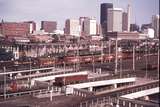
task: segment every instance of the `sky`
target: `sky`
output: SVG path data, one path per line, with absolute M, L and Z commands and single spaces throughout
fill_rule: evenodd
M 132 7 L 131 14 L 131 23 L 135 23 L 139 25 L 143 24 L 144 23 L 150 23 L 152 15 L 159 14 L 159 0 L 109 0 L 0 0 L 0 20 L 9 21 L 18 21 L 16 22 L 23 21 L 29 21 L 33 20 L 34 21 L 38 24 L 38 29 L 40 26 L 40 21 L 46 20 L 51 21 L 57 21 L 59 29 L 63 29 L 64 25 L 66 19 L 70 18 L 73 19 L 77 19 L 82 16 L 93 17 L 97 18 L 98 24 L 100 21 L 100 4 L 103 3 L 113 3 L 115 8 L 123 8 L 125 12 L 128 4 L 129 3 L 131 3 L 131 9 Z

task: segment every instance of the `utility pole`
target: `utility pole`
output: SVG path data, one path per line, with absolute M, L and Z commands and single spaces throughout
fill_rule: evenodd
M 6 99 L 6 76 L 5 71 L 6 73 L 6 67 L 4 65 L 3 69 L 4 73 L 4 99 Z
M 50 94 L 50 101 L 54 100 L 53 99 L 53 87 L 51 87 Z
M 120 63 L 120 78 L 122 78 L 122 63 L 123 65 L 122 61 L 122 57 L 121 55 L 120 61 L 121 65 Z
M 76 59 L 78 60 L 76 70 L 78 68 L 77 72 L 78 71 L 79 71 L 80 64 L 79 55 L 79 49 L 80 43 L 79 45 L 80 39 L 80 37 L 78 37 L 77 50 L 77 55 Z
M 31 89 L 31 58 L 29 58 L 30 63 L 29 64 L 29 71 L 30 69 L 29 76 L 29 86 Z
M 103 41 L 101 41 L 101 65 L 103 62 Z
M 111 54 L 111 40 L 109 39 L 109 58 L 110 56 Z M 110 59 L 110 58 L 109 59 L 109 64 L 111 60 Z
M 158 74 L 157 75 L 159 80 L 159 60 L 160 62 L 159 55 L 159 48 L 160 48 L 158 44 L 158 62 L 157 66 Z M 159 43 L 159 42 L 158 41 L 158 43 Z
M 93 69 L 92 67 L 93 71 L 94 73 L 95 71 L 95 63 L 93 53 L 92 51 L 92 65 Z
M 135 47 L 133 43 L 133 71 L 135 71 Z
M 115 51 L 116 49 L 115 62 L 115 75 L 117 73 L 118 63 L 118 48 L 117 50 L 118 46 L 118 39 L 116 37 L 116 44 Z
M 148 39 L 146 39 L 146 45 L 145 49 L 146 47 L 145 52 L 145 65 L 146 69 L 145 76 L 147 79 L 148 75 Z

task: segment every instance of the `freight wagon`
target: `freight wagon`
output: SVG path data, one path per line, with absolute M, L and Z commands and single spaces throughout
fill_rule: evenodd
M 77 75 L 71 76 L 61 77 L 57 77 L 56 76 L 54 85 L 59 86 L 61 86 L 71 84 L 80 83 L 78 82 L 88 80 L 88 75 L 87 74 L 85 75 Z

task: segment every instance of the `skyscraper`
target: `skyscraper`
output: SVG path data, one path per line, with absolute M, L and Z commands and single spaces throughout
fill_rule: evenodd
M 64 30 L 65 34 L 75 36 L 80 36 L 80 29 L 79 20 L 73 19 L 67 19 L 65 23 L 65 32 Z
M 140 31 L 140 27 L 136 24 L 130 24 L 130 31 L 132 32 L 136 32 L 134 31 L 139 32 Z
M 130 31 L 130 27 L 131 15 L 131 8 L 130 3 L 127 8 L 127 28 L 128 26 L 127 31 L 129 32 Z
M 156 15 L 152 16 L 152 28 L 154 29 L 155 33 L 155 37 L 158 38 L 159 38 L 159 33 L 160 35 L 159 29 L 159 25 L 160 19 L 159 15 Z
M 122 22 L 122 31 L 128 31 L 128 13 L 124 12 L 123 11 Z
M 81 35 L 84 36 L 85 36 L 84 27 L 84 20 L 88 19 L 88 17 L 80 17 L 79 20 L 80 27 L 81 31 Z
M 57 22 L 55 21 L 42 21 L 41 24 L 41 29 L 45 31 L 45 32 L 49 32 L 50 33 L 57 29 Z
M 108 15 L 107 24 L 108 32 L 121 32 L 122 30 L 122 9 L 120 8 L 114 8 L 112 9 L 108 9 Z
M 127 12 L 123 12 L 122 21 L 122 29 L 123 31 L 127 31 L 130 32 L 130 21 L 131 11 L 130 13 L 131 9 L 131 6 L 129 4 L 127 7 Z
M 108 14 L 108 10 L 109 8 L 113 8 L 113 4 L 111 3 L 105 3 L 101 4 L 101 10 L 100 14 L 101 12 L 100 19 L 100 23 L 102 27 L 102 31 L 103 35 L 107 35 L 106 34 L 108 30 L 107 26 Z
M 88 35 L 86 36 L 91 35 L 96 35 L 96 34 L 97 28 L 96 30 L 97 24 L 96 26 L 97 22 L 96 24 L 96 19 L 92 18 L 86 18 L 84 21 L 84 31 L 85 35 Z

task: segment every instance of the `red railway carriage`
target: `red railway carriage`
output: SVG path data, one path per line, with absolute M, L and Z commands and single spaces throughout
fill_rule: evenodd
M 80 60 L 81 60 L 82 63 L 90 63 L 92 60 L 93 59 L 92 56 L 81 56 Z
M 64 60 L 67 64 L 72 64 L 77 62 L 80 61 L 80 56 L 78 57 L 65 57 Z
M 52 58 L 38 58 L 36 62 L 36 66 L 37 65 L 41 67 L 45 67 L 50 66 L 52 65 L 52 67 L 55 63 L 55 60 Z
M 11 91 L 14 92 L 18 90 L 18 89 L 16 81 L 13 81 L 10 85 Z
M 78 62 L 81 63 L 92 63 L 93 61 L 96 62 L 104 61 L 115 60 L 115 54 L 110 54 L 110 56 L 107 54 L 102 55 L 104 56 L 99 55 L 95 55 L 79 56 L 66 56 L 61 59 L 49 58 L 38 58 L 36 61 L 36 65 L 40 66 L 41 67 L 53 66 L 54 64 L 63 65 L 64 61 L 66 64 L 73 64 Z M 128 59 L 132 58 L 133 55 L 128 53 L 119 53 L 118 56 L 120 55 L 122 58 L 123 59 Z
M 55 79 L 55 83 L 54 84 L 58 86 L 61 86 L 70 84 L 77 83 L 81 81 L 88 80 L 88 75 L 87 74 L 85 75 L 76 75 L 72 76 L 60 77 L 56 77 Z

